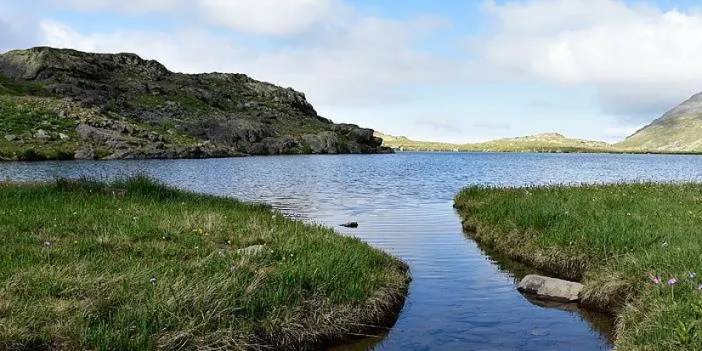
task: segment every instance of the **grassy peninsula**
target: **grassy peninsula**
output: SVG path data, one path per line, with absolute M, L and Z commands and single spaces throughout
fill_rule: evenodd
M 512 188 L 469 187 L 460 192 L 455 201 L 463 220 L 466 231 L 482 244 L 561 278 L 580 280 L 585 286 L 581 299 L 583 304 L 610 312 L 617 317 L 616 346 L 618 350 L 699 350 L 702 341 L 702 184 L 658 184 L 643 183 L 587 186 L 556 186 Z
M 355 239 L 338 235 L 330 229 L 288 219 L 262 205 L 248 204 L 229 199 L 195 194 L 172 189 L 144 177 L 110 183 L 86 181 L 60 181 L 38 184 L 0 184 L 0 350 L 60 349 L 65 350 L 105 349 L 149 350 L 154 349 L 265 349 L 314 348 L 391 324 L 403 303 L 408 281 L 407 267 L 401 262 Z

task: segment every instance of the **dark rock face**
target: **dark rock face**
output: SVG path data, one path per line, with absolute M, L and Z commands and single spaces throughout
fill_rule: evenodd
M 392 151 L 381 146 L 383 140 L 373 136 L 373 130 L 347 124 L 336 124 L 318 115 L 303 93 L 254 80 L 243 74 L 210 73 L 202 74 L 184 74 L 171 72 L 157 61 L 145 60 L 134 54 L 99 54 L 43 47 L 25 50 L 10 51 L 0 56 L 0 75 L 14 82 L 35 84 L 41 86 L 43 94 L 40 98 L 59 99 L 90 113 L 75 114 L 74 109 L 56 111 L 63 118 L 75 118 L 75 132 L 79 139 L 79 146 L 75 153 L 75 158 L 153 158 L 220 157 L 246 154 L 355 153 L 379 153 Z

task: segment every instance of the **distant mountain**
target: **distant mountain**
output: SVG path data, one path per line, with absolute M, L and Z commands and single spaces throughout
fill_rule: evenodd
M 384 145 L 400 151 L 463 151 L 486 152 L 611 152 L 616 151 L 610 144 L 603 142 L 569 138 L 557 133 L 546 133 L 520 137 L 499 139 L 481 143 L 454 144 L 448 143 L 421 141 L 417 141 L 409 139 L 403 136 L 394 136 L 376 132 L 376 135 L 384 140 Z
M 662 116 L 616 145 L 617 148 L 632 149 L 659 152 L 702 152 L 702 93 L 693 96 L 689 99 L 666 113 Z
M 74 50 L 38 47 L 26 50 L 15 50 L 0 55 L 0 160 L 69 159 L 182 158 L 217 157 L 247 154 L 358 153 L 386 152 L 380 139 L 373 136 L 373 131 L 350 124 L 337 124 L 318 115 L 303 93 L 255 80 L 243 74 L 216 73 L 186 74 L 172 72 L 158 62 L 127 53 L 113 54 L 86 53 Z

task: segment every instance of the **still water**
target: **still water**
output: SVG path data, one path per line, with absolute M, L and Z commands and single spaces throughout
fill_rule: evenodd
M 547 307 L 531 302 L 516 291 L 515 281 L 524 271 L 522 267 L 489 255 L 462 233 L 460 221 L 452 207 L 452 198 L 463 187 L 470 184 L 507 185 L 608 182 L 653 180 L 658 181 L 702 180 L 702 156 L 570 154 L 402 153 L 391 155 L 280 156 L 198 160 L 82 161 L 26 163 L 0 163 L 0 180 L 43 180 L 61 177 L 111 178 L 139 174 L 149 175 L 180 188 L 268 203 L 289 215 L 333 226 L 350 221 L 360 222 L 357 229 L 336 228 L 345 234 L 353 235 L 406 261 L 410 266 L 413 279 L 406 304 L 395 326 L 384 335 L 347 345 L 340 349 L 415 350 L 600 350 L 611 348 L 607 335 L 609 320 L 571 306 Z

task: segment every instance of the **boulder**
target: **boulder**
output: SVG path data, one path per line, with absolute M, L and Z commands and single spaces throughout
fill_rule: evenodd
M 94 148 L 90 145 L 84 145 L 80 147 L 79 147 L 74 154 L 74 158 L 78 160 L 91 160 L 96 158 L 96 154 Z
M 51 136 L 46 131 L 42 129 L 39 129 L 35 132 L 34 137 L 34 138 L 42 140 L 47 140 L 51 138 Z
M 575 302 L 579 300 L 579 294 L 583 287 L 583 285 L 579 283 L 537 275 L 526 275 L 520 282 L 518 286 L 518 290 L 524 293 L 534 295 L 543 299 L 562 302 Z

